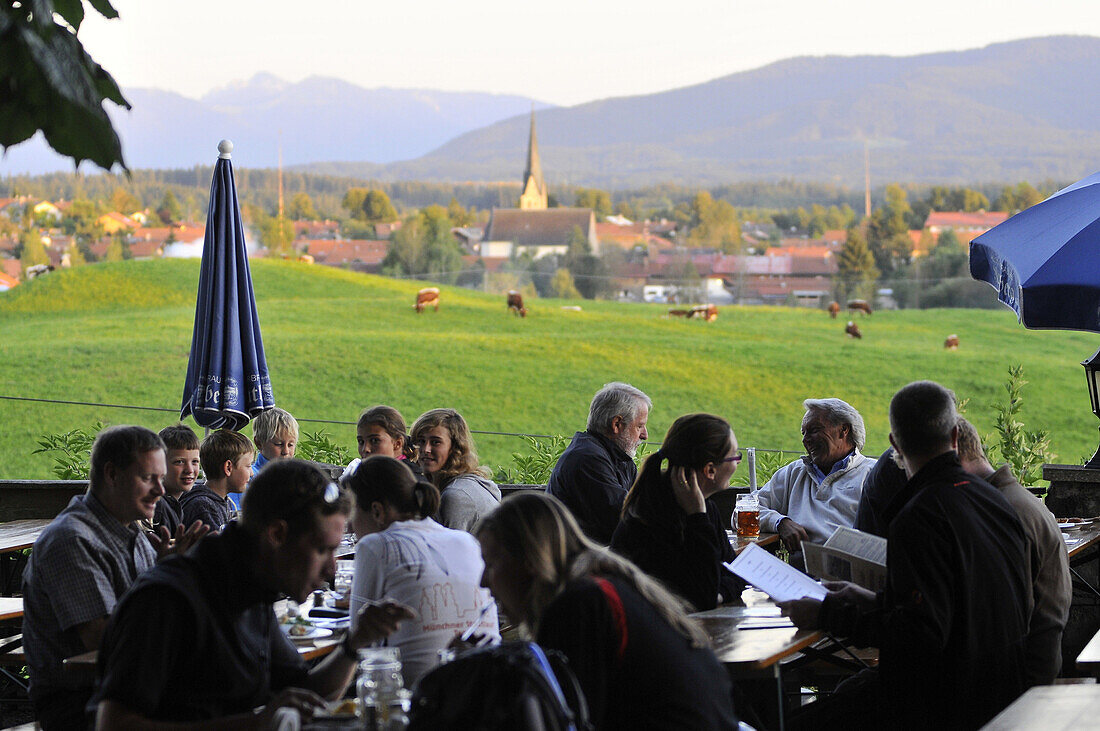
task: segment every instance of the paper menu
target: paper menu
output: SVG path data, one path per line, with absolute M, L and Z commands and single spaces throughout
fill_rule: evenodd
M 803 598 L 823 600 L 827 593 L 824 587 L 805 574 L 787 564 L 756 544 L 750 544 L 731 563 L 725 564 L 727 568 L 758 589 L 768 594 L 773 600 L 780 602 Z

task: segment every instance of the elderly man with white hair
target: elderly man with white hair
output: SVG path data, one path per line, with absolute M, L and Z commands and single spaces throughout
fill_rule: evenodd
M 806 410 L 801 427 L 802 439 L 807 455 L 781 468 L 756 494 L 760 504 L 760 530 L 778 533 L 792 555 L 792 563 L 801 566 L 801 541 L 823 543 L 838 526 L 854 526 L 864 479 L 876 462 L 859 451 L 865 444 L 866 432 L 862 417 L 851 405 L 837 398 L 807 399 L 802 403 Z
M 547 492 L 565 504 L 572 513 L 587 536 L 603 545 L 609 544 L 619 519 L 625 497 L 636 477 L 634 458 L 639 443 L 647 439 L 647 421 L 652 402 L 645 393 L 627 383 L 613 382 L 605 385 L 592 399 L 585 431 L 576 433 L 556 464 L 550 477 Z

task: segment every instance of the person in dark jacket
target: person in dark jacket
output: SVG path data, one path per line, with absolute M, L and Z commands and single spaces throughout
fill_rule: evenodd
M 905 489 L 908 482 L 908 477 L 897 461 L 895 450 L 890 446 L 881 454 L 864 481 L 854 527 L 858 530 L 870 533 L 886 538 L 889 524 L 911 496 L 911 492 Z
M 639 443 L 648 438 L 646 426 L 652 403 L 643 392 L 625 383 L 615 382 L 604 385 L 591 402 L 586 431 L 577 432 L 555 466 L 550 477 L 547 492 L 566 505 L 588 537 L 602 545 L 608 545 L 619 520 L 623 502 L 637 474 L 634 458 Z
M 812 724 L 845 723 L 848 727 L 979 728 L 1026 689 L 1025 650 L 1031 606 L 1031 588 L 1024 531 L 1016 512 L 996 488 L 964 471 L 956 452 L 958 430 L 954 394 L 937 383 L 923 381 L 910 384 L 894 395 L 890 406 L 891 442 L 902 459 L 912 495 L 888 525 L 887 587 L 879 595 L 847 582 L 830 583 L 825 601 L 802 599 L 781 604 L 799 627 L 818 627 L 880 649 L 879 677 L 806 710 Z
M 482 580 L 509 617 L 520 622 L 542 647 L 563 652 L 576 675 L 588 704 L 594 727 L 601 730 L 632 729 L 709 730 L 738 729 L 729 676 L 711 651 L 701 627 L 685 613 L 685 604 L 625 559 L 585 538 L 571 515 L 559 501 L 539 491 L 523 491 L 507 498 L 475 528 L 485 564 Z
M 700 413 L 680 417 L 671 426 L 659 450 L 646 459 L 642 471 L 625 499 L 621 521 L 612 538 L 611 549 L 627 558 L 700 611 L 714 608 L 717 604 L 730 601 L 740 594 L 743 584 L 722 565 L 735 557 L 717 508 L 708 498 L 726 488 L 741 459 L 736 438 L 728 422 L 714 415 Z M 661 470 L 666 459 L 669 466 L 667 470 Z

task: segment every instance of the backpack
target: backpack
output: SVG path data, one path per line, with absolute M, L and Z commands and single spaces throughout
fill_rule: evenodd
M 500 645 L 473 649 L 422 677 L 414 690 L 410 715 L 410 731 L 441 729 L 492 731 L 580 731 L 592 728 L 584 695 L 564 655 L 555 651 L 545 652 L 534 642 L 512 641 Z

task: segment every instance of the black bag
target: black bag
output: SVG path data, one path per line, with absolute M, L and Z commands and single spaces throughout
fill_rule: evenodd
M 579 731 L 592 728 L 584 695 L 564 656 L 554 651 L 544 652 L 536 643 L 515 641 L 495 646 L 471 649 L 422 677 L 414 690 L 410 715 L 410 731 L 424 730 Z

